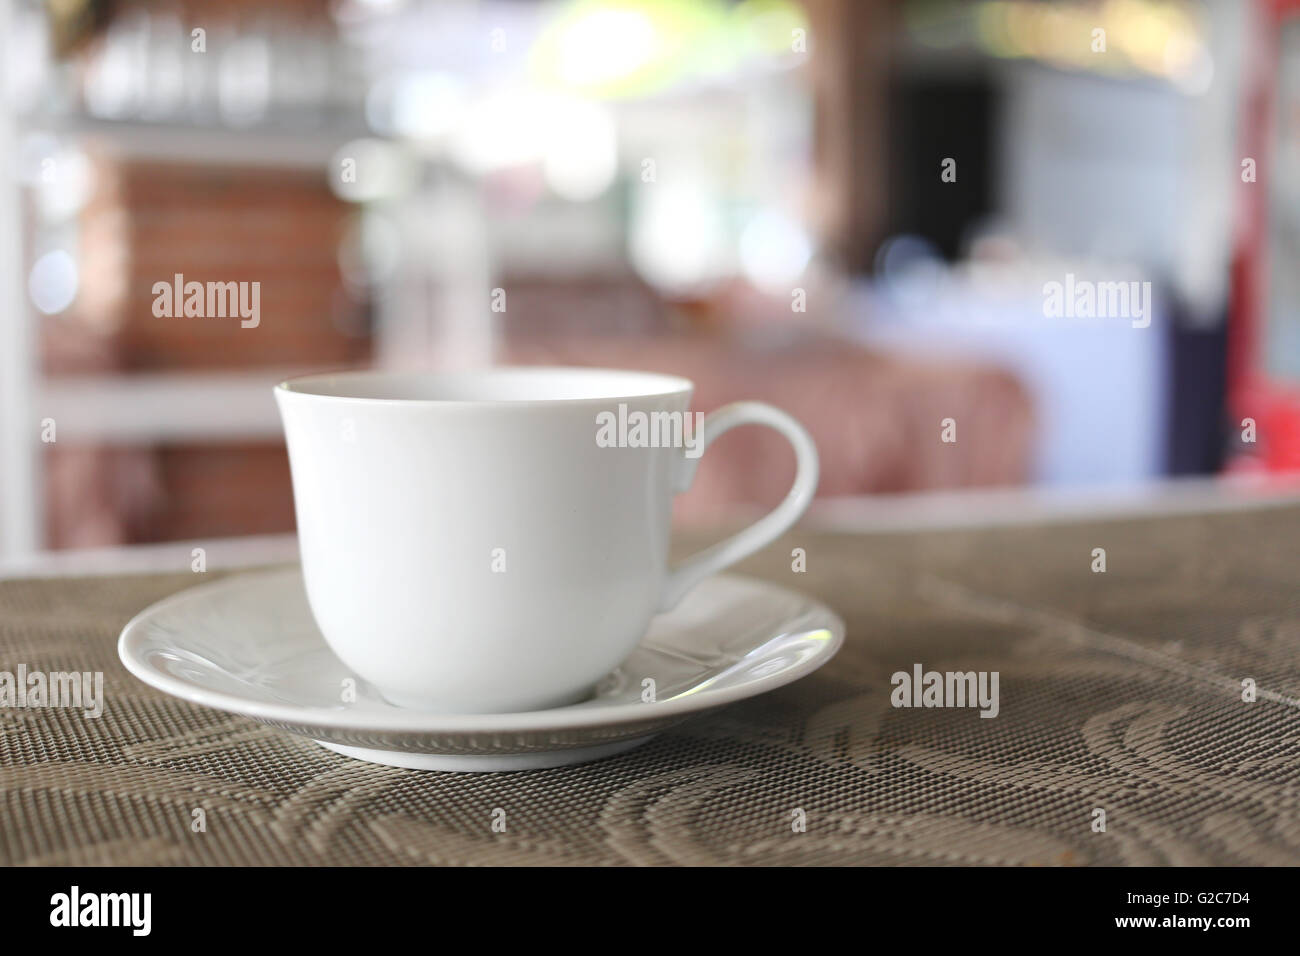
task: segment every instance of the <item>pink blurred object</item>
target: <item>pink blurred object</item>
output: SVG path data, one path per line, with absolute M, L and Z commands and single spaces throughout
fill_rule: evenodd
M 1034 417 L 1028 394 L 1016 378 L 1003 369 L 983 364 L 918 360 L 884 355 L 847 342 L 818 336 L 766 346 L 717 337 L 594 337 L 508 344 L 506 361 L 521 364 L 589 365 L 650 370 L 684 375 L 697 383 L 694 409 L 706 412 L 734 400 L 756 399 L 781 407 L 804 423 L 817 443 L 823 467 L 818 497 L 1024 483 L 1029 472 Z M 793 456 L 780 436 L 752 427 L 725 434 L 707 453 L 692 490 L 681 498 L 676 516 L 682 523 L 707 524 L 780 501 L 793 478 Z M 944 419 L 954 419 L 956 442 L 941 441 Z

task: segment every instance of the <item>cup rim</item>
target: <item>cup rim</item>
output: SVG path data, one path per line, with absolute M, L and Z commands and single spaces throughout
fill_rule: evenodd
M 499 365 L 459 370 L 355 369 L 307 374 L 284 379 L 273 387 L 274 395 L 385 406 L 472 407 L 546 406 L 587 404 L 604 406 L 613 401 L 625 401 L 693 393 L 695 384 L 689 379 L 672 374 L 641 370 L 582 366 Z M 629 382 L 629 388 L 604 389 L 598 394 L 567 397 L 485 398 L 383 397 L 319 390 L 329 387 L 344 389 L 349 382 L 408 379 L 415 381 L 443 380 L 447 385 L 480 382 L 484 379 L 550 378 L 564 375 L 590 380 L 622 378 Z

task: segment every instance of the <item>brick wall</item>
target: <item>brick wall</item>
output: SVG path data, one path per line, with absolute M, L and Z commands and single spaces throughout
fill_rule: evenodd
M 125 368 L 132 370 L 231 369 L 265 366 L 334 366 L 364 361 L 370 353 L 361 306 L 343 292 L 336 253 L 344 230 L 346 210 L 332 196 L 322 178 L 291 171 L 132 164 L 122 169 L 121 201 L 128 214 L 129 279 L 118 334 L 118 351 Z M 260 282 L 260 325 L 243 329 L 235 318 L 157 318 L 153 311 L 155 282 L 171 283 L 178 272 L 188 281 Z
M 80 234 L 84 278 L 78 301 L 68 313 L 42 324 L 45 374 L 119 375 L 183 371 L 198 375 L 250 368 L 313 369 L 365 364 L 371 353 L 365 306 L 345 293 L 336 259 L 350 210 L 332 196 L 321 174 L 283 170 L 101 162 L 95 196 L 84 211 Z M 282 443 L 170 444 L 156 447 L 58 444 L 47 448 L 47 531 L 53 547 L 88 546 L 292 530 L 293 520 L 287 461 Z M 260 324 L 255 328 L 241 328 L 239 318 L 155 317 L 155 282 L 171 282 L 178 272 L 188 281 L 260 282 Z

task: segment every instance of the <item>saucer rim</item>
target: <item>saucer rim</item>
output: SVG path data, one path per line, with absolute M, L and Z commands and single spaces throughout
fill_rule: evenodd
M 546 710 L 468 714 L 445 714 L 393 708 L 392 720 L 311 706 L 260 702 L 228 692 L 200 688 L 147 664 L 139 648 L 146 620 L 177 605 L 205 598 L 209 593 L 235 589 L 254 578 L 301 575 L 301 564 L 291 563 L 243 571 L 179 591 L 145 607 L 128 621 L 118 637 L 117 648 L 120 661 L 133 676 L 152 687 L 178 699 L 265 722 L 294 724 L 351 732 L 382 734 L 436 734 L 440 735 L 530 733 L 614 726 L 641 721 L 680 718 L 760 695 L 801 679 L 824 665 L 838 653 L 845 639 L 845 621 L 824 603 L 800 591 L 748 575 L 715 574 L 700 584 L 717 579 L 737 581 L 789 595 L 806 603 L 809 611 L 825 619 L 817 629 L 828 630 L 831 639 L 814 655 L 786 669 L 722 689 L 705 689 L 689 695 L 646 704 L 629 702 L 587 707 L 571 706 Z

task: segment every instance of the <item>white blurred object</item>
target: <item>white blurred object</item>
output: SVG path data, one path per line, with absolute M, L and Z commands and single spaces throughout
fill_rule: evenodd
M 812 257 L 812 242 L 803 227 L 789 216 L 775 210 L 763 210 L 750 221 L 740 235 L 739 252 L 741 268 L 747 278 L 759 289 L 769 292 L 788 291 L 790 285 L 802 275 Z
M 358 139 L 347 143 L 340 147 L 330 162 L 330 185 L 335 194 L 346 201 L 360 203 L 407 195 L 417 184 L 419 173 L 418 164 L 401 145 L 377 139 Z
M 730 243 L 716 198 L 702 182 L 681 182 L 639 183 L 634 202 L 630 248 L 632 262 L 639 273 L 652 284 L 669 291 L 686 291 L 723 276 L 729 267 Z
M 573 88 L 597 87 L 634 73 L 654 60 L 664 41 L 660 38 L 654 22 L 648 14 L 634 8 L 620 9 L 612 7 L 605 9 L 595 9 L 568 25 L 562 35 L 558 60 L 560 67 L 559 79 L 566 85 Z
M 461 81 L 447 73 L 428 71 L 410 73 L 396 73 L 380 78 L 371 88 L 366 99 L 366 113 L 369 124 L 378 133 L 398 136 L 417 142 L 435 141 L 450 134 L 463 119 L 467 105 L 467 94 Z
M 29 274 L 28 287 L 33 303 L 43 313 L 53 315 L 61 312 L 69 307 L 76 298 L 79 282 L 77 266 L 73 258 L 67 251 L 59 249 L 48 252 L 37 259 Z
M 495 356 L 498 329 L 493 306 L 498 300 L 505 309 L 509 303 L 493 289 L 491 260 L 480 196 L 471 186 L 445 179 L 437 185 L 398 201 L 381 203 L 366 215 L 383 215 L 381 246 L 390 251 L 395 234 L 398 253 L 392 272 L 375 290 L 376 330 L 376 362 L 380 367 L 458 368 L 481 367 L 491 364 Z
M 88 156 L 74 145 L 59 145 L 50 154 L 40 158 L 40 170 L 33 185 L 42 221 L 48 224 L 72 220 L 92 197 L 95 181 L 94 168 Z
M 260 121 L 266 116 L 271 100 L 271 53 L 268 40 L 259 35 L 246 35 L 235 39 L 220 54 L 218 93 L 221 115 L 227 123 L 237 126 L 251 125 Z
M 108 28 L 97 56 L 91 60 L 85 74 L 83 96 L 87 109 L 93 116 L 110 119 L 121 119 L 133 114 L 140 106 L 147 84 L 148 17 L 139 11 L 124 15 Z
M 165 120 L 173 117 L 181 111 L 185 101 L 186 58 L 190 56 L 190 37 L 176 17 L 165 12 L 151 18 L 147 32 L 146 47 L 148 59 L 148 81 L 142 89 L 140 112 L 143 118 L 154 120 Z
M 536 162 L 542 158 L 547 137 L 548 103 L 546 97 L 526 90 L 508 90 L 492 93 L 474 104 L 453 134 L 450 148 L 452 159 L 474 175 L 483 175 L 497 170 Z
M 10 41 L 5 48 L 6 56 L 0 59 L 0 89 L 4 89 L 9 101 L 8 106 L 19 115 L 36 108 L 47 94 L 50 69 L 50 49 L 49 32 L 43 13 L 36 7 L 25 9 L 11 7 L 9 26 Z
M 614 181 L 618 167 L 617 127 L 610 108 L 595 103 L 580 101 L 559 101 L 550 112 L 543 170 L 546 183 L 560 197 L 573 201 L 586 201 L 604 193 Z

